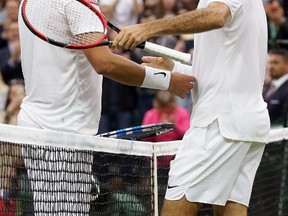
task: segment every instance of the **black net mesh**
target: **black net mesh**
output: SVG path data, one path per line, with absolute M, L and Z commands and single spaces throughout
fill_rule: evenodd
M 132 154 L 109 153 L 104 151 L 82 151 L 68 148 L 37 146 L 0 141 L 0 216 L 61 215 L 89 215 L 126 216 L 155 215 L 155 189 L 158 193 L 158 208 L 160 213 L 162 206 L 168 179 L 169 165 L 174 156 L 157 156 L 157 178 L 158 186 L 154 187 L 155 179 L 153 167 L 154 162 L 152 156 L 136 156 Z M 283 216 L 288 215 L 288 145 L 287 141 L 280 141 L 267 144 L 262 161 L 257 173 L 251 199 L 249 210 L 249 216 Z M 198 214 L 202 216 L 213 215 L 211 205 L 204 205 Z
M 53 147 L 44 147 L 24 145 L 18 145 L 5 142 L 0 143 L 0 156 L 1 160 L 0 167 L 1 192 L 0 201 L 0 216 L 21 215 L 116 215 L 151 215 L 153 208 L 153 201 L 154 197 L 152 188 L 151 159 L 152 158 L 109 153 L 86 151 L 82 151 Z

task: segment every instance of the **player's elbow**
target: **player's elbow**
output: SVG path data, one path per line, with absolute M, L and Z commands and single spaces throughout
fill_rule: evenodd
M 83 51 L 85 55 L 93 67 L 96 72 L 100 75 L 107 76 L 110 72 L 114 70 L 114 64 L 111 62 L 113 58 L 113 55 L 110 50 L 106 47 L 99 47 L 92 49 L 88 49 Z
M 110 59 L 107 59 L 103 58 L 105 59 L 100 59 L 97 63 L 93 65 L 94 68 L 97 73 L 97 74 L 105 76 L 109 76 L 109 75 L 114 69 L 114 65 L 115 64 L 111 63 Z
M 216 18 L 214 24 L 216 28 L 220 28 L 224 27 L 224 26 L 226 22 L 226 18 L 224 16 L 220 16 Z
M 220 11 L 216 10 L 218 11 L 214 11 L 213 15 L 213 19 L 212 23 L 214 24 L 212 24 L 215 29 L 224 27 L 225 24 L 227 20 L 227 17 L 225 13 L 222 12 L 224 11 Z
M 231 14 L 230 9 L 226 4 L 218 2 L 214 2 L 210 4 L 209 7 L 208 11 L 210 16 L 213 21 L 214 28 L 223 28 L 226 23 L 230 14 Z

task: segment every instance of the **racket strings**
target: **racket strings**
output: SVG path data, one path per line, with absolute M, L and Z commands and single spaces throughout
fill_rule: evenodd
M 86 6 L 79 2 L 75 0 L 29 0 L 26 4 L 26 18 L 28 19 L 31 26 L 47 38 L 59 42 L 63 44 L 67 44 L 84 45 L 102 42 L 106 34 L 106 30 L 101 19 L 99 18 L 97 14 Z
M 101 39 L 104 35 L 104 33 L 97 33 L 93 32 L 95 33 L 87 33 L 81 34 L 76 36 L 75 39 L 74 44 L 83 44 L 81 45 L 87 44 L 91 44 L 95 42 L 96 41 L 102 40 Z

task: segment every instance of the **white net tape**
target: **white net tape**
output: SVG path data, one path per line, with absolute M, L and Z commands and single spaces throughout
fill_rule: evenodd
M 0 140 L 13 143 L 47 146 L 53 146 L 65 148 L 70 148 L 80 150 L 85 150 L 98 151 L 119 154 L 121 153 L 131 155 L 152 157 L 154 152 L 156 152 L 157 156 L 166 155 L 172 155 L 176 153 L 181 141 L 157 142 L 155 143 L 129 140 L 125 140 L 85 135 L 45 130 L 28 128 L 16 126 L 0 124 Z M 278 128 L 276 129 L 272 129 L 270 135 L 269 143 L 282 140 L 288 140 L 288 128 Z

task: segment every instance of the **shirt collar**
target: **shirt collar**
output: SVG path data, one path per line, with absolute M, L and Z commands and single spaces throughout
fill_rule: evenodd
M 288 74 L 285 75 L 277 79 L 273 79 L 271 84 L 275 86 L 277 89 L 284 83 L 288 80 Z

